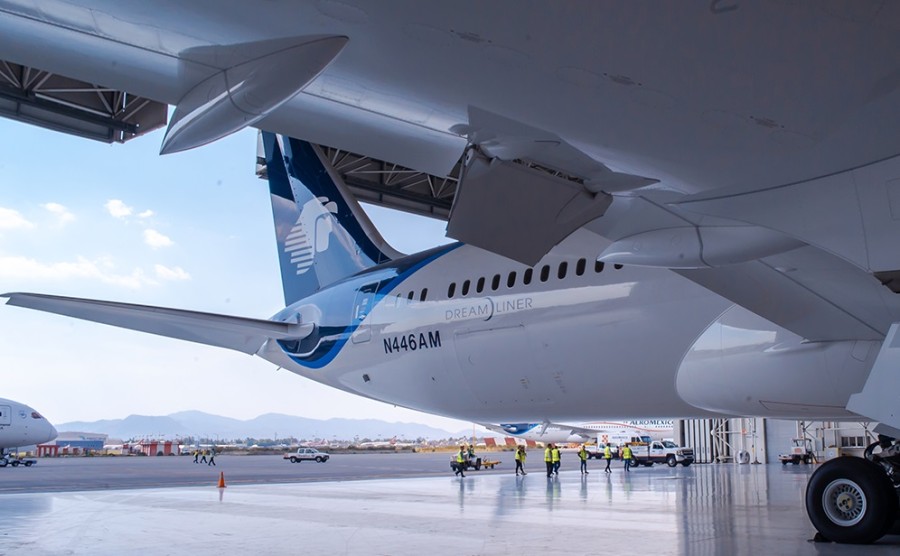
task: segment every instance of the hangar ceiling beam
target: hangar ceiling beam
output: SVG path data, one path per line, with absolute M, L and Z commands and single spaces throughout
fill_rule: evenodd
M 318 145 L 350 190 L 360 201 L 384 207 L 444 220 L 448 220 L 450 211 L 459 181 L 459 163 L 448 176 L 437 176 L 410 169 L 393 163 L 330 147 Z M 264 154 L 261 141 L 258 145 L 256 175 L 266 180 L 266 171 Z
M 166 104 L 140 97 L 121 90 L 108 88 L 6 61 L 0 59 L 0 116 L 77 136 L 109 143 L 124 142 L 165 125 L 168 117 L 168 108 Z

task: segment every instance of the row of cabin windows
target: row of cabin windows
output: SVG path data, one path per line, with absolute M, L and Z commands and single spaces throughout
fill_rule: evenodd
M 425 301 L 427 297 L 428 289 L 424 287 L 419 293 L 419 301 Z M 407 301 L 414 301 L 416 296 L 416 291 L 410 291 L 407 295 Z M 402 298 L 402 294 L 397 294 L 396 300 L 399 304 Z
M 561 261 L 556 269 L 556 277 L 560 280 L 566 279 L 569 269 L 569 262 Z M 534 280 L 535 268 L 526 268 L 522 274 L 522 283 L 529 286 Z M 540 282 L 546 282 L 550 279 L 551 271 L 551 266 L 544 264 L 537 275 Z M 587 260 L 582 258 L 575 263 L 575 276 L 583 276 L 586 270 Z M 486 277 L 479 277 L 475 283 L 475 293 L 479 294 L 486 290 Z M 517 271 L 510 271 L 506 278 L 506 288 L 512 288 L 516 285 Z M 500 274 L 495 274 L 490 281 L 491 291 L 497 291 L 500 287 L 502 278 Z M 461 286 L 460 292 L 463 297 L 468 296 L 472 288 L 472 280 L 465 280 Z M 448 298 L 453 298 L 456 293 L 457 284 L 453 281 L 448 288 Z M 599 260 L 594 262 L 594 272 L 599 273 L 604 270 L 605 264 Z M 615 270 L 622 269 L 622 264 L 613 264 Z M 424 290 L 420 300 L 425 301 Z M 412 299 L 412 291 L 409 299 Z

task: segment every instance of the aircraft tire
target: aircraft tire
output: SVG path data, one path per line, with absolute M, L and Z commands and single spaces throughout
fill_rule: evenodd
M 856 544 L 867 544 L 875 542 L 887 533 L 896 521 L 898 514 L 898 499 L 890 479 L 881 467 L 864 459 L 855 457 L 841 457 L 824 463 L 813 474 L 808 483 L 805 497 L 807 513 L 813 525 L 821 535 L 833 542 Z

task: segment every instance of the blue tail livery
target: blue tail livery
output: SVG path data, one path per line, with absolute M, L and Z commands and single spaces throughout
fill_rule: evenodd
M 318 148 L 305 141 L 262 132 L 279 258 L 286 306 L 290 305 L 330 284 L 378 264 L 391 261 L 401 255 L 388 246 L 336 173 L 328 165 Z

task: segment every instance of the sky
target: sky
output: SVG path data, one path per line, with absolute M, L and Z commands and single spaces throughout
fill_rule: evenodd
M 248 129 L 199 149 L 159 157 L 162 129 L 124 144 L 111 145 L 77 138 L 0 118 L 0 292 L 26 291 L 172 307 L 267 319 L 284 306 L 267 185 L 255 176 L 256 129 Z M 338 391 L 277 368 L 262 359 L 237 352 L 180 341 L 0 304 L 0 396 L 29 404 L 55 423 L 121 418 L 131 415 L 163 415 L 191 409 L 245 420 L 272 412 L 315 418 L 372 418 L 395 422 L 417 422 L 457 432 L 472 424 L 399 408 Z M 415 252 L 446 242 L 444 222 L 377 207 L 364 207 L 388 242 L 401 252 Z

